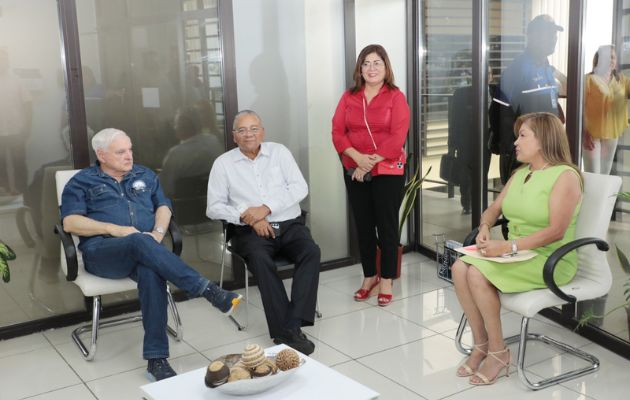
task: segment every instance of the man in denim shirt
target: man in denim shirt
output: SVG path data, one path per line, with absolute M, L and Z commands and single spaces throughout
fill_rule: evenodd
M 223 290 L 187 265 L 177 256 L 161 245 L 172 214 L 169 200 L 164 196 L 157 175 L 147 167 L 133 164 L 132 145 L 130 139 L 124 132 L 112 128 L 102 130 L 93 137 L 92 145 L 98 160 L 96 164 L 77 173 L 67 184 L 62 195 L 61 216 L 65 231 L 80 236 L 79 248 L 82 252 L 86 270 L 97 276 L 114 279 L 128 277 L 137 281 L 145 332 L 143 351 L 143 357 L 148 360 L 147 374 L 150 380 L 159 380 L 176 375 L 168 363 L 167 312 L 166 281 L 170 281 L 192 296 L 203 296 L 213 305 L 228 315 L 237 307 L 242 296 Z

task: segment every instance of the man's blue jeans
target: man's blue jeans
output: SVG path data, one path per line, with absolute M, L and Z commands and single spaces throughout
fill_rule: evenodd
M 166 281 L 171 282 L 181 289 L 185 291 L 192 297 L 198 297 L 209 284 L 208 280 L 186 264 L 176 255 L 160 244 L 151 235 L 136 233 L 125 237 L 104 239 L 84 249 L 83 255 L 86 270 L 91 273 L 100 277 L 113 279 L 129 277 L 137 282 L 145 333 L 144 338 L 143 355 L 144 359 L 169 358 L 167 331 L 168 308 L 167 302 Z

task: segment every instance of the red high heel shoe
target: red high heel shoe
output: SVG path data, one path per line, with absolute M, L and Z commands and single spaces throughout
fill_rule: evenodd
M 392 300 L 393 296 L 393 294 L 387 294 L 379 293 L 377 297 L 378 303 L 379 306 L 384 307 L 390 304 Z M 392 290 L 393 288 L 393 280 L 392 282 Z
M 362 289 L 362 288 L 358 290 L 354 293 L 354 300 L 357 301 L 364 301 L 366 300 L 373 295 L 372 293 L 377 286 L 379 285 L 380 281 L 380 277 L 377 276 L 377 278 L 369 289 Z

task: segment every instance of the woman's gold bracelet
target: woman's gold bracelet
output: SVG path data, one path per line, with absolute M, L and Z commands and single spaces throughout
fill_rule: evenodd
M 489 224 L 485 222 L 481 222 L 479 225 L 479 229 L 478 227 L 479 231 L 483 225 L 485 225 L 489 228 L 487 229 L 490 229 L 490 225 Z

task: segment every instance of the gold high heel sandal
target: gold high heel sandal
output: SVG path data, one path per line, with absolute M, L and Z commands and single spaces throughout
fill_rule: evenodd
M 495 352 L 488 352 L 487 355 L 492 357 L 499 362 L 502 366 L 498 371 L 494 378 L 490 379 L 483 374 L 478 371 L 474 373 L 474 374 L 469 381 L 470 384 L 478 386 L 485 385 L 490 385 L 495 383 L 497 379 L 504 376 L 509 377 L 509 370 L 511 359 L 510 350 L 507 348 L 503 349 L 503 350 Z M 508 359 L 506 363 L 498 357 L 497 358 L 497 354 L 507 353 L 508 355 Z M 478 378 L 482 381 L 477 382 L 472 380 L 473 376 Z M 505 373 L 501 372 L 505 369 Z
M 457 368 L 456 375 L 459 377 L 469 377 L 475 374 L 475 370 L 466 363 L 470 359 L 470 355 L 464 362 L 464 363 Z M 481 348 L 488 345 L 488 340 L 484 343 L 473 345 L 473 351 L 476 350 L 480 351 L 482 354 L 486 355 L 487 353 Z M 479 362 L 483 361 L 483 359 Z M 472 352 L 471 355 L 472 357 Z

